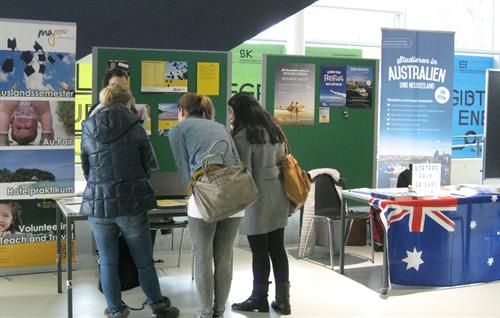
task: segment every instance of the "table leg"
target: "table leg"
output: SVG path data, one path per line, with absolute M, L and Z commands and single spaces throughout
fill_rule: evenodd
M 56 250 L 57 256 L 56 254 L 57 276 L 57 291 L 58 293 L 62 293 L 62 278 L 61 245 L 61 214 L 62 212 L 57 204 L 56 205 L 56 246 L 57 246 Z
M 181 255 L 183 243 L 183 239 L 184 233 L 185 228 L 183 227 L 181 231 L 181 236 L 179 250 L 177 263 L 177 267 L 180 267 L 181 259 Z M 173 232 L 173 229 L 172 230 Z
M 388 244 L 387 231 L 384 235 L 383 257 L 383 286 L 381 290 L 381 294 L 385 296 L 388 292 L 389 286 L 389 279 L 388 258 Z
M 72 246 L 71 237 L 72 232 L 71 230 L 74 223 L 67 221 L 66 224 L 66 235 L 67 267 L 67 307 L 68 313 L 67 318 L 73 318 L 72 287 Z
M 345 219 L 346 209 L 347 203 L 345 197 L 342 201 L 341 208 L 341 236 L 340 257 L 340 266 L 339 270 L 340 274 L 344 274 L 345 243 L 345 227 L 346 223 Z
M 333 221 L 329 219 L 327 219 L 328 223 L 329 235 L 328 234 L 329 239 L 329 243 L 330 261 L 330 265 L 332 270 L 334 270 L 334 266 L 333 259 L 334 255 L 333 240 Z

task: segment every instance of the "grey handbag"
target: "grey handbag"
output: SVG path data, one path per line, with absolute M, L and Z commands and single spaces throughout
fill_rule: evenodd
M 196 205 L 204 221 L 211 223 L 219 221 L 224 219 L 245 209 L 258 200 L 258 191 L 252 176 L 236 154 L 237 162 L 231 165 L 227 164 L 225 157 L 230 147 L 226 140 L 219 140 L 211 146 L 206 155 L 202 161 L 202 168 L 204 173 L 199 180 L 194 181 L 193 188 L 193 193 Z M 221 168 L 210 172 L 208 166 L 210 158 L 222 158 L 223 164 Z M 226 144 L 226 149 L 222 152 L 212 152 L 215 146 L 221 143 Z M 233 146 L 232 153 L 238 154 Z

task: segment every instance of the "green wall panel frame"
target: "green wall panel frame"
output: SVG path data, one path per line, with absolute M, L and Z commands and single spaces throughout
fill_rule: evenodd
M 219 95 L 210 97 L 215 107 L 216 121 L 227 126 L 227 102 L 231 89 L 231 52 L 199 51 L 164 50 L 156 49 L 112 48 L 93 47 L 93 102 L 97 102 L 100 88 L 102 87 L 102 79 L 106 70 L 106 64 L 108 60 L 127 60 L 130 64 L 130 86 L 137 104 L 148 104 L 151 108 L 151 139 L 161 170 L 172 171 L 177 171 L 167 136 L 158 136 L 158 103 L 176 103 L 182 94 L 176 93 L 161 93 L 141 92 L 141 61 L 145 60 L 168 61 L 186 61 L 188 65 L 188 92 L 196 92 L 197 82 L 197 62 L 214 62 L 219 63 Z
M 285 63 L 315 64 L 315 113 L 314 126 L 297 126 L 287 125 L 283 126 L 291 147 L 291 151 L 305 170 L 310 170 L 320 168 L 335 168 L 345 177 L 347 188 L 370 187 L 375 186 L 375 164 L 378 104 L 379 68 L 379 61 L 371 59 L 323 57 L 283 55 L 264 55 L 263 62 L 263 92 L 262 105 L 273 115 L 274 107 L 275 65 Z M 371 108 L 367 109 L 339 107 L 331 107 L 330 112 L 330 123 L 324 124 L 319 124 L 319 111 L 320 69 L 321 65 L 373 66 L 374 84 Z M 343 116 L 346 111 L 348 116 Z
M 332 57 L 355 58 L 362 58 L 362 49 L 344 48 L 325 47 L 309 46 L 305 46 L 305 56 L 319 56 Z

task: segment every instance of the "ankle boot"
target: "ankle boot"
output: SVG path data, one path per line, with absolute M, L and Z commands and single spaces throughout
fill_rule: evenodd
M 273 301 L 271 305 L 274 310 L 278 313 L 282 315 L 291 315 L 290 296 L 289 291 L 290 287 L 290 283 L 289 282 L 285 282 L 283 283 L 276 283 L 276 296 L 275 301 Z
M 149 305 L 152 310 L 152 317 L 155 318 L 175 318 L 179 315 L 179 311 L 177 307 L 171 306 L 171 303 L 169 299 L 170 298 L 164 297 L 164 301 L 160 303 L 155 304 L 151 304 Z
M 252 293 L 248 299 L 243 302 L 239 303 L 235 303 L 231 306 L 233 310 L 246 311 L 269 312 L 269 305 L 267 297 L 268 293 L 269 283 L 257 283 L 253 282 L 253 289 Z
M 126 318 L 129 316 L 130 312 L 129 308 L 128 307 L 124 307 L 121 312 L 115 313 L 117 314 L 112 314 L 108 307 L 107 309 L 106 307 L 104 313 L 108 318 Z

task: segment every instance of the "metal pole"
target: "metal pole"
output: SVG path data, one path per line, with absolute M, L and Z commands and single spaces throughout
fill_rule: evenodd
M 57 253 L 56 257 L 57 271 L 57 291 L 58 293 L 62 293 L 62 274 L 61 253 L 61 214 L 62 212 L 58 203 L 56 201 L 56 235 Z
M 72 253 L 71 230 L 73 222 L 70 219 L 70 217 L 66 217 L 66 242 L 67 246 L 66 247 L 67 255 L 66 260 L 67 258 L 67 292 L 68 318 L 73 318 L 72 289 Z
M 476 137 L 476 151 L 477 157 L 480 157 L 480 138 L 482 137 Z

